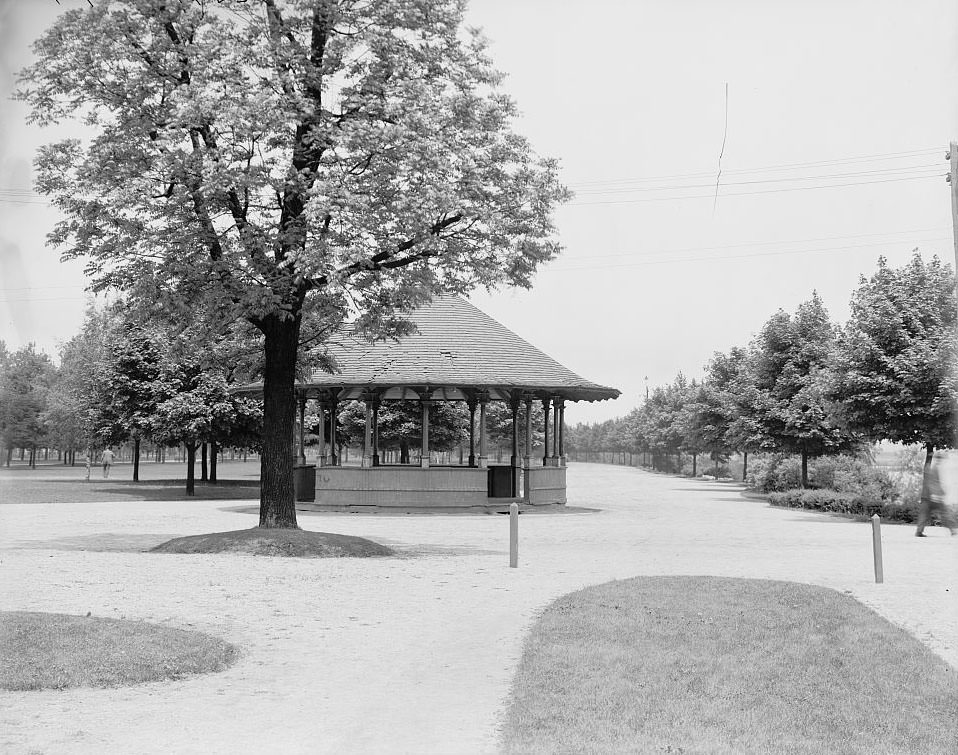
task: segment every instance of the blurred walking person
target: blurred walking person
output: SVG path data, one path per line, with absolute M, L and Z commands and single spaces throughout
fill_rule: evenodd
M 958 535 L 958 523 L 946 502 L 944 488 L 942 484 L 940 467 L 944 459 L 944 452 L 936 451 L 930 461 L 925 465 L 920 500 L 916 536 L 925 537 L 924 530 L 925 526 L 931 524 L 933 516 L 937 515 L 941 525 L 949 527 L 952 536 Z

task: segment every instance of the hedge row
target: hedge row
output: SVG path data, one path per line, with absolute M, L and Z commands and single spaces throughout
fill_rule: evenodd
M 916 521 L 918 513 L 918 501 L 903 501 L 893 502 L 870 499 L 858 494 L 825 489 L 794 489 L 782 492 L 774 492 L 769 495 L 770 505 L 789 508 L 798 508 L 845 514 L 870 516 L 877 513 L 885 520 L 908 522 Z

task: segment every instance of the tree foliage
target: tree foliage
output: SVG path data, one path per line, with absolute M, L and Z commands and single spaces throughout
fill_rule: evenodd
M 802 458 L 802 485 L 808 485 L 807 462 L 808 457 L 838 452 L 851 448 L 857 440 L 839 421 L 828 397 L 831 361 L 835 343 L 835 330 L 821 301 L 816 292 L 811 299 L 799 305 L 793 318 L 781 310 L 768 320 L 753 344 L 751 359 L 752 378 L 755 389 L 756 414 L 766 449 L 800 454 Z
M 399 313 L 438 292 L 465 292 L 476 286 L 529 285 L 537 266 L 557 254 L 551 211 L 568 194 L 556 179 L 556 163 L 536 157 L 527 141 L 511 131 L 516 106 L 496 88 L 500 80 L 479 33 L 464 27 L 464 4 L 456 0 L 362 3 L 351 0 L 223 0 L 217 4 L 186 0 L 102 1 L 66 13 L 35 43 L 36 62 L 22 72 L 19 96 L 31 105 L 34 122 L 44 125 L 80 117 L 97 131 L 87 143 L 72 139 L 49 145 L 40 151 L 38 189 L 52 198 L 64 217 L 50 236 L 68 258 L 86 258 L 97 288 L 116 287 L 186 320 L 205 310 L 225 325 L 243 317 L 262 333 L 265 358 L 261 526 L 295 526 L 290 446 L 295 406 L 293 384 L 298 345 L 353 314 L 358 326 L 372 337 L 400 333 L 409 327 Z
M 932 448 L 954 447 L 957 428 L 954 410 L 958 389 L 958 348 L 955 335 L 956 320 L 955 277 L 952 270 L 935 257 L 927 263 L 916 253 L 908 264 L 898 269 L 889 267 L 885 258 L 879 261 L 878 270 L 869 278 L 862 277 L 851 302 L 851 316 L 840 336 L 835 368 L 835 396 L 840 400 L 845 421 L 871 439 L 923 444 Z

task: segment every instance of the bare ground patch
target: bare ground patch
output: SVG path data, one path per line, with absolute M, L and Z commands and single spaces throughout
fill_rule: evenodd
M 250 529 L 213 533 L 176 538 L 151 548 L 151 552 L 188 554 L 205 553 L 243 553 L 256 555 L 311 558 L 366 557 L 379 557 L 396 555 L 393 549 L 361 537 L 296 529 L 254 527 Z

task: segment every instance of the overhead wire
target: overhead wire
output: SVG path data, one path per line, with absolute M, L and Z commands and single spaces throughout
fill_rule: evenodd
M 891 160 L 922 155 L 939 154 L 942 148 L 938 147 L 892 153 L 876 154 L 837 159 L 776 164 L 772 165 L 747 168 L 726 170 L 727 173 L 739 174 L 761 172 L 771 172 L 802 167 L 812 167 L 853 163 L 860 162 L 873 162 L 883 160 Z M 715 171 L 701 171 L 689 173 L 668 174 L 615 179 L 573 181 L 569 182 L 570 187 L 634 182 L 664 180 L 668 179 L 679 178 L 713 176 Z
M 691 262 L 707 262 L 798 254 L 808 254 L 845 251 L 888 246 L 890 242 L 872 242 L 863 244 L 856 244 L 810 249 L 796 249 L 774 250 L 732 255 L 713 255 L 652 260 L 648 259 L 613 264 L 599 265 L 593 264 L 564 266 L 558 265 L 543 269 L 555 272 L 578 272 L 590 270 L 607 270 L 611 269 Z M 919 239 L 907 242 L 910 247 L 915 241 L 928 242 L 943 242 L 950 241 L 952 237 L 942 236 L 942 237 Z M 586 260 L 577 259 L 576 262 L 586 262 Z

